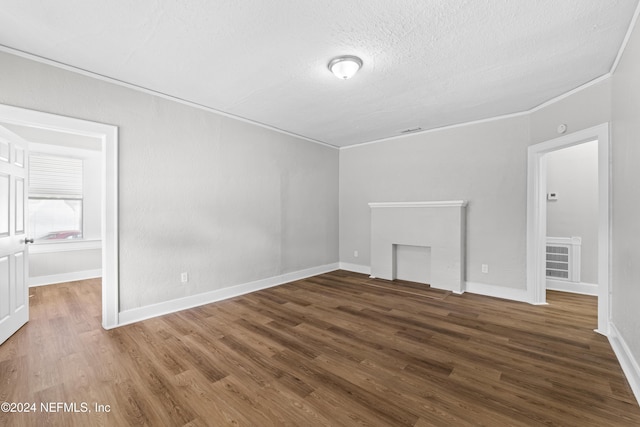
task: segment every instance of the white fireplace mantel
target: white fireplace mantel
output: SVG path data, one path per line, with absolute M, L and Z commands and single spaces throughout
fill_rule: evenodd
M 371 208 L 411 208 L 434 207 L 466 207 L 467 202 L 462 200 L 455 200 L 453 201 L 434 201 L 412 202 L 372 202 L 368 204 Z
M 431 287 L 445 289 L 462 294 L 464 281 L 465 215 L 467 202 L 462 200 L 449 201 L 399 202 L 381 202 L 369 203 L 371 210 L 371 276 L 389 280 L 395 280 L 395 250 L 398 245 L 418 246 L 431 248 Z

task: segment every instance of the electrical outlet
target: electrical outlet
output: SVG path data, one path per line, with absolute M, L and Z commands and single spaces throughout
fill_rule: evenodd
M 356 250 L 354 250 L 354 257 L 356 257 L 356 259 L 359 255 L 358 251 Z
M 181 282 L 183 283 L 187 283 L 189 281 L 189 277 L 187 272 L 183 272 L 182 274 L 181 272 Z
M 489 269 L 488 264 L 483 264 L 482 263 L 481 268 L 482 273 L 488 273 L 489 271 Z

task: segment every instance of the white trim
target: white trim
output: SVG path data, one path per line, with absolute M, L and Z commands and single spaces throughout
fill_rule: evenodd
M 467 292 L 486 296 L 512 300 L 520 302 L 530 303 L 526 289 L 518 289 L 495 285 L 486 284 L 474 282 L 465 282 L 465 289 L 459 292 L 453 292 L 459 295 Z M 338 267 L 342 270 L 354 272 L 369 275 L 372 269 L 368 266 L 344 262 L 340 262 Z
M 598 331 L 607 335 L 610 318 L 610 284 L 611 262 L 610 254 L 611 242 L 611 219 L 610 186 L 611 180 L 609 123 L 599 125 L 528 147 L 527 216 L 527 288 L 531 303 L 544 303 L 546 299 L 546 278 L 544 272 L 546 237 L 546 154 L 554 151 L 598 139 L 598 196 L 599 200 L 598 235 Z
M 581 241 L 582 241 L 581 237 L 577 236 L 565 237 L 557 237 L 547 236 L 547 242 L 551 244 L 559 244 L 572 245 L 581 246 Z
M 186 105 L 212 113 L 251 124 L 283 134 L 327 147 L 340 150 L 353 148 L 423 134 L 485 123 L 528 115 L 568 97 L 589 87 L 604 81 L 612 76 L 622 55 L 637 20 L 640 8 L 640 4 L 635 12 L 629 28 L 610 71 L 607 73 L 558 96 L 536 106 L 528 110 L 466 122 L 459 123 L 427 129 L 423 131 L 391 136 L 370 141 L 342 146 L 337 146 L 278 128 L 238 116 L 184 99 L 119 80 L 26 52 L 0 44 L 0 51 L 76 73 L 145 93 Z
M 116 126 L 89 121 L 0 104 L 0 121 L 13 124 L 98 138 L 102 141 L 102 216 L 101 233 L 103 246 L 102 251 L 102 323 L 105 330 L 118 324 L 119 297 L 118 224 L 118 130 Z
M 361 265 L 357 264 L 343 262 L 339 262 L 339 269 L 342 270 L 359 273 L 369 275 L 371 274 L 371 270 L 370 266 Z
M 640 13 L 640 4 L 639 2 L 634 13 L 628 29 L 614 61 L 611 68 L 610 73 L 612 75 L 614 74 L 621 59 L 625 50 L 632 33 L 634 29 Z
M 640 366 L 619 331 L 614 324 L 610 321 L 608 339 L 615 353 L 628 382 L 633 392 L 638 403 L 640 404 Z
M 611 77 L 613 73 L 637 19 L 638 9 L 637 9 L 626 36 L 610 72 L 586 83 L 574 89 L 542 103 L 528 110 L 471 121 L 437 127 L 418 132 L 387 137 L 370 141 L 343 146 L 337 146 L 278 128 L 238 116 L 184 99 L 112 78 L 86 70 L 55 61 L 23 51 L 5 46 L 0 44 L 0 51 L 76 73 L 155 96 L 212 113 L 251 124 L 283 134 L 327 147 L 340 150 L 353 148 L 423 134 L 490 122 L 524 116 L 544 108 L 580 91 L 599 83 Z
M 465 282 L 465 289 L 459 292 L 458 291 L 452 293 L 460 295 L 466 292 L 487 296 L 528 303 L 531 303 L 526 289 L 518 289 L 495 285 L 473 282 Z M 343 262 L 339 262 L 339 269 L 363 274 L 370 275 L 371 270 L 369 266 L 362 265 Z
M 613 75 L 609 72 L 577 87 L 540 104 L 534 107 L 526 112 L 527 114 L 531 114 L 549 106 L 569 97 L 590 87 L 598 84 L 610 78 Z
M 0 44 L 0 51 L 59 68 L 127 88 L 162 98 L 195 108 L 253 125 L 286 135 L 292 137 L 300 139 L 334 149 L 339 149 L 339 147 L 317 140 L 297 134 L 278 128 L 262 123 L 238 116 L 181 98 L 133 84 L 69 65 Z
M 547 278 L 546 281 L 546 289 L 549 290 L 566 292 L 580 294 L 585 295 L 598 296 L 598 285 L 596 284 L 580 282 L 573 282 L 561 280 L 555 280 Z
M 337 270 L 339 266 L 339 262 L 311 268 L 242 284 L 184 297 L 142 307 L 127 310 L 120 312 L 118 326 L 122 326 L 151 318 L 168 314 L 187 309 L 227 299 L 290 282 L 325 273 Z
M 102 242 L 99 240 L 72 240 L 70 241 L 51 242 L 43 243 L 35 243 L 29 246 L 29 253 L 32 254 L 51 253 L 83 250 L 102 249 Z
M 103 271 L 102 286 L 102 325 L 106 329 L 116 326 L 119 322 L 118 318 L 119 308 L 119 255 L 118 188 L 118 127 L 110 126 L 108 130 L 103 136 L 102 148 L 103 156 L 102 172 L 103 176 L 102 200 L 103 214 L 101 223 L 102 247 L 102 267 Z
M 473 125 L 481 124 L 501 120 L 515 118 L 523 116 L 527 116 L 535 112 L 558 102 L 574 94 L 607 80 L 612 76 L 613 70 L 605 74 L 579 86 L 571 90 L 542 103 L 528 110 L 483 119 L 427 129 L 423 131 L 393 136 L 355 144 L 340 147 L 341 150 L 360 147 L 368 145 L 375 144 L 418 135 L 447 130 Z
M 89 279 L 102 277 L 102 269 L 95 269 L 93 270 L 88 270 L 52 275 L 31 277 L 28 279 L 29 287 L 42 286 Z
M 387 137 L 370 141 L 343 146 L 339 147 L 340 150 L 343 150 L 360 147 L 373 144 L 390 141 L 398 139 L 407 138 L 412 136 L 419 135 L 458 128 L 501 120 L 523 116 L 529 114 L 529 111 L 524 111 L 522 112 L 518 112 L 472 121 L 459 123 L 455 124 L 432 128 L 421 131 Z
M 435 207 L 465 207 L 467 204 L 467 202 L 462 200 L 457 200 L 453 201 L 439 201 L 417 202 L 376 202 L 368 203 L 370 208 L 412 208 Z
M 529 295 L 526 289 L 519 289 L 495 285 L 473 282 L 466 282 L 466 292 L 487 296 L 528 303 L 532 303 L 529 298 Z

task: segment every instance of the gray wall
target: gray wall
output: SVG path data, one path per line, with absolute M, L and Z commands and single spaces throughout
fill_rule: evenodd
M 368 202 L 445 200 L 464 199 L 469 201 L 467 213 L 466 281 L 522 289 L 526 288 L 526 202 L 527 146 L 559 137 L 556 126 L 567 123 L 569 133 L 611 121 L 611 83 L 609 79 L 577 92 L 529 114 L 398 138 L 392 140 L 340 150 L 340 261 L 369 267 L 370 221 Z M 481 273 L 481 264 L 489 264 L 489 274 Z M 356 249 L 360 257 L 353 257 Z
M 529 141 L 528 117 L 523 116 L 409 136 L 389 141 L 340 150 L 340 261 L 370 266 L 370 202 L 467 200 L 466 281 L 476 282 L 524 289 L 526 285 L 526 152 Z M 481 264 L 489 264 L 489 274 L 481 273 Z M 357 250 L 360 255 L 356 258 L 352 253 Z
M 640 364 L 640 315 L 638 307 L 640 300 L 640 247 L 638 240 L 640 233 L 640 54 L 640 26 L 637 23 L 613 78 L 613 118 L 612 122 L 613 168 L 613 231 L 612 248 L 613 260 L 612 283 L 612 306 L 613 321 L 635 358 L 635 362 Z
M 553 139 L 562 136 L 557 133 L 558 124 L 567 124 L 567 133 L 571 133 L 607 122 L 611 120 L 611 79 L 607 79 L 599 83 L 590 86 L 531 113 L 530 116 L 531 144 L 535 144 Z
M 547 186 L 548 192 L 556 192 L 559 200 L 547 202 L 547 235 L 555 237 L 567 237 L 578 236 L 582 238 L 581 253 L 581 283 L 598 284 L 597 268 L 598 258 L 598 145 L 597 140 L 549 153 L 547 157 Z
M 334 149 L 144 93 L 1 52 L 0 103 L 116 125 L 119 129 L 120 310 L 126 310 L 338 261 L 338 151 Z M 180 283 L 180 272 L 190 272 L 190 282 L 185 286 Z
M 101 249 L 87 249 L 85 250 L 73 250 L 45 253 L 31 253 L 29 256 L 29 277 L 36 279 L 49 276 L 68 275 L 74 273 L 101 269 Z

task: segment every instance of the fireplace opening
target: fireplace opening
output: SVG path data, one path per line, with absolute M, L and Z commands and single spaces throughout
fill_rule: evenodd
M 429 285 L 431 281 L 431 247 L 424 246 L 393 244 L 393 279 L 395 279 Z

